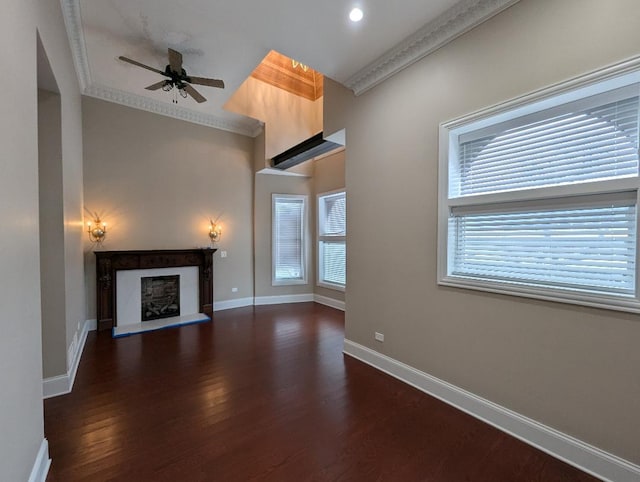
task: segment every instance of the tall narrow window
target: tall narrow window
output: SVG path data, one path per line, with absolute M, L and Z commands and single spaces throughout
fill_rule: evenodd
M 301 195 L 272 194 L 272 201 L 272 285 L 306 284 L 306 268 L 305 239 L 307 208 L 307 196 Z
M 340 290 L 344 290 L 346 283 L 346 193 L 341 191 L 318 195 L 318 285 Z
M 638 151 L 640 103 L 640 73 L 633 73 L 521 105 L 494 115 L 455 125 L 455 121 L 443 127 L 441 166 L 439 283 L 448 285 L 640 312 L 640 301 L 637 283 L 637 207 L 640 184 Z

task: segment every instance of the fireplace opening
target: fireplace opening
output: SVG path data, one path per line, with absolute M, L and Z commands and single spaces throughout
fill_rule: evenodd
M 147 321 L 180 316 L 180 275 L 163 276 L 141 277 L 141 321 Z

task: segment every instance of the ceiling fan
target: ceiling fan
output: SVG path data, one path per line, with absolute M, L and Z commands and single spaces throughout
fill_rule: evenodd
M 118 59 L 168 77 L 145 88 L 152 91 L 160 89 L 168 92 L 175 87 L 183 98 L 190 96 L 199 103 L 205 102 L 206 98 L 199 93 L 191 84 L 201 85 L 220 88 L 224 88 L 224 81 L 217 79 L 212 79 L 192 76 L 188 75 L 182 66 L 183 61 L 181 52 L 168 48 L 168 54 L 169 62 L 164 71 L 151 67 L 121 55 Z M 172 101 L 177 104 L 177 98 Z

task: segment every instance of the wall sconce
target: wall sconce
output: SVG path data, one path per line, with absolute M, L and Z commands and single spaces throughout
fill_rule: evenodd
M 107 232 L 107 227 L 106 223 L 102 222 L 96 214 L 95 221 L 87 223 L 87 230 L 89 237 L 90 241 L 99 244 L 103 242 Z
M 221 231 L 222 233 L 221 227 L 220 225 L 211 220 L 210 221 L 209 232 L 209 236 L 212 243 L 219 241 L 221 237 Z
M 209 239 L 211 239 L 211 242 L 214 243 L 217 241 L 219 241 L 222 236 L 222 228 L 218 223 L 214 223 L 214 222 L 210 220 L 209 223 Z

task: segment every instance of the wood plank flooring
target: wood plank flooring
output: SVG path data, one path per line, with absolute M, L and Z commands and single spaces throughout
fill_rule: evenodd
M 47 481 L 260 481 L 590 481 L 597 480 L 407 385 L 341 353 L 344 333 L 344 313 L 318 304 L 302 303 L 218 311 L 213 322 L 114 339 L 107 333 L 89 333 L 72 394 L 45 400 L 45 431 L 53 461 Z

